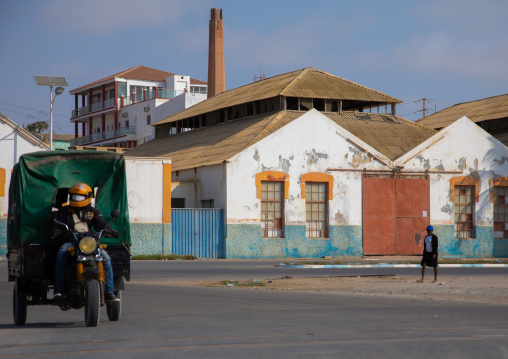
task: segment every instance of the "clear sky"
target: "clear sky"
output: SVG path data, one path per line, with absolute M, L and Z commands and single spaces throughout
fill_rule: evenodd
M 427 108 L 440 110 L 454 104 L 508 93 L 508 1 L 504 0 L 383 0 L 317 0 L 311 1 L 287 0 L 56 0 L 0 0 L 0 112 L 21 125 L 49 119 L 49 88 L 36 85 L 32 75 L 65 76 L 70 86 L 54 101 L 54 133 L 74 133 L 74 127 L 69 120 L 75 100 L 67 91 L 139 65 L 207 81 L 208 29 L 211 7 L 223 8 L 227 90 L 252 82 L 254 76 L 263 73 L 268 77 L 308 67 L 313 67 L 382 92 L 405 101 L 397 107 L 397 114 L 412 120 L 421 118 L 422 98 L 432 99 Z

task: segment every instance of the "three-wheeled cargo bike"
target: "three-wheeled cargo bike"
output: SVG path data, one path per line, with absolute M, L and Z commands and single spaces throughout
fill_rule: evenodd
M 14 282 L 13 299 L 13 315 L 16 326 L 25 324 L 27 317 L 27 306 L 44 305 L 57 305 L 63 310 L 84 308 L 86 326 L 96 326 L 99 321 L 100 307 L 106 305 L 109 320 L 114 321 L 119 319 L 121 312 L 121 291 L 125 289 L 125 280 L 130 281 L 130 236 L 125 161 L 121 154 L 103 151 L 51 151 L 33 153 L 22 155 L 13 170 L 9 190 L 9 201 L 7 234 L 8 250 L 7 254 L 9 281 Z M 57 254 L 60 246 L 55 239 L 51 237 L 51 227 L 55 221 L 54 214 L 60 208 L 69 204 L 69 188 L 76 183 L 86 183 L 93 189 L 92 204 L 101 211 L 105 219 L 113 230 L 117 231 L 118 238 L 107 237 L 106 231 L 96 228 L 85 233 L 75 233 L 72 228 L 65 228 L 74 244 L 69 249 L 72 261 L 65 274 L 65 292 L 62 298 L 54 299 L 53 295 Z M 119 301 L 110 303 L 105 301 L 103 257 L 100 253 L 105 250 L 109 254 L 113 268 L 114 292 Z

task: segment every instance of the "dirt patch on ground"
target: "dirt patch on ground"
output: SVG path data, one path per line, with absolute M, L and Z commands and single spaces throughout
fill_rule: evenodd
M 203 286 L 223 286 L 230 290 L 241 289 L 275 290 L 286 291 L 310 291 L 330 293 L 344 293 L 362 296 L 368 295 L 387 296 L 440 300 L 468 301 L 508 305 L 508 276 L 478 276 L 470 277 L 440 276 L 437 283 L 432 283 L 432 276 L 424 283 L 417 283 L 418 277 L 376 276 L 360 276 L 356 277 L 296 278 L 288 277 L 264 280 L 224 281 L 194 283 Z

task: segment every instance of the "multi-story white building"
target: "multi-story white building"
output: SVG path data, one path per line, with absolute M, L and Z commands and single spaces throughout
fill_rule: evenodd
M 70 146 L 99 146 L 132 148 L 154 138 L 154 129 L 151 125 L 206 99 L 207 95 L 207 83 L 185 76 L 178 75 L 140 65 L 70 91 L 75 98 L 75 108 L 72 112 L 71 121 L 75 126 L 75 138 L 70 141 Z

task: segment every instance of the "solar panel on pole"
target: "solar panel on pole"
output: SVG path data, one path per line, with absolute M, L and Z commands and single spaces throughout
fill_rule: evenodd
M 52 86 L 51 78 L 48 76 L 34 76 L 35 82 L 36 80 L 37 85 L 48 86 Z
M 48 86 L 69 86 L 67 82 L 65 77 L 49 76 L 34 76 L 35 82 L 36 80 L 37 85 Z
M 67 82 L 65 77 L 50 77 L 54 86 L 69 86 Z

